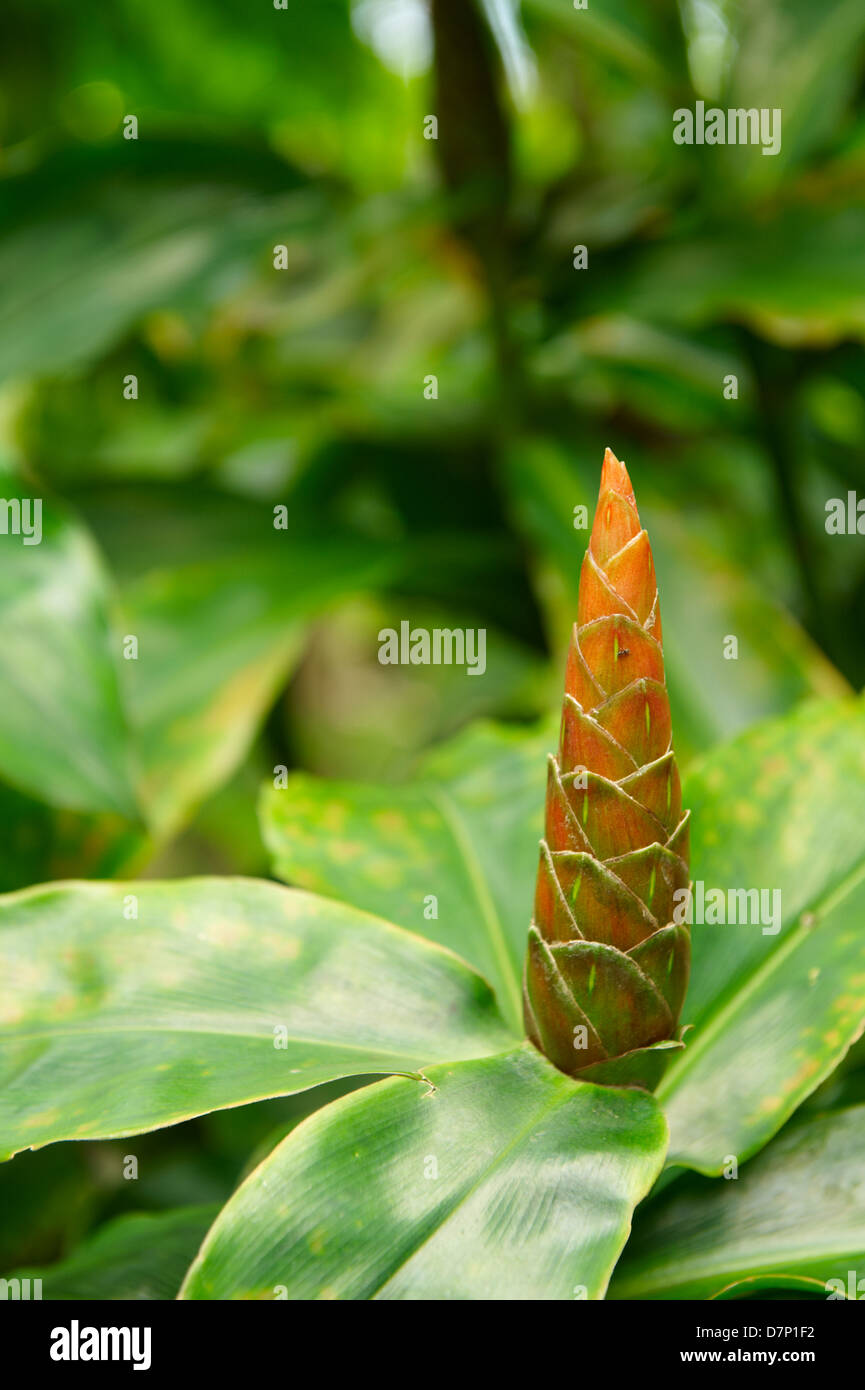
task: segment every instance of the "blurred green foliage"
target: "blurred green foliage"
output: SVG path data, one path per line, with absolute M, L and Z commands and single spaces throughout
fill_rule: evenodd
M 0 65 L 0 427 L 4 496 L 44 497 L 43 545 L 0 535 L 0 887 L 59 877 L 266 871 L 253 811 L 258 783 L 275 765 L 361 780 L 402 780 L 430 746 L 478 714 L 525 720 L 555 707 L 586 532 L 573 529 L 574 508 L 592 509 L 604 445 L 627 459 L 656 553 L 675 727 L 684 760 L 764 716 L 865 680 L 865 548 L 861 537 L 826 535 L 825 501 L 865 487 L 865 10 L 859 1 L 605 0 L 581 11 L 561 0 L 341 0 L 141 4 L 7 0 Z M 488 673 L 378 666 L 376 632 L 401 621 L 489 629 Z M 675 146 L 671 113 L 696 102 L 782 108 L 783 148 Z M 49 1183 L 79 1195 L 3 1251 L 10 1264 L 58 1256 L 111 1207 L 65 1148 Z M 183 1149 L 188 1179 L 159 1206 L 221 1199 L 241 1142 L 212 1182 L 213 1153 L 190 1140 Z M 728 634 L 739 637 L 739 661 L 722 658 Z M 254 1106 L 237 1122 L 260 1140 Z M 139 637 L 138 661 L 122 659 L 127 636 Z M 138 140 L 122 138 L 127 115 L 138 118 Z M 573 268 L 577 245 L 588 248 L 588 268 Z M 138 377 L 138 399 L 123 397 L 128 375 Z M 273 529 L 273 507 L 286 508 L 286 529 Z

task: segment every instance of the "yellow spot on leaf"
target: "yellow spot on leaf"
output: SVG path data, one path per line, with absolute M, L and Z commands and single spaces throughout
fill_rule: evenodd
M 776 1097 L 765 1097 L 761 1102 L 759 1108 L 759 1112 L 766 1114 L 772 1114 L 782 1107 L 783 1102 L 783 1098 L 774 1096 Z
M 404 814 L 393 810 L 388 810 L 376 814 L 372 819 L 372 823 L 381 830 L 389 834 L 398 836 L 410 834 L 410 826 Z
M 338 863 L 347 863 L 363 854 L 363 846 L 356 842 L 341 840 L 336 840 L 331 842 L 329 847 L 332 858 Z
M 46 1127 L 54 1124 L 60 1119 L 60 1112 L 56 1107 L 35 1113 L 25 1118 L 23 1127 L 26 1129 L 32 1129 Z

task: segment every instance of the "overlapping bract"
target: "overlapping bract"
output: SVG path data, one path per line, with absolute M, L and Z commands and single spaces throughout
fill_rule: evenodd
M 569 649 L 558 758 L 550 756 L 545 821 L 524 981 L 525 1022 L 529 1037 L 562 1071 L 593 1081 L 655 1085 L 673 1041 L 688 979 L 691 948 L 688 927 L 673 918 L 689 885 L 688 815 L 682 813 L 680 781 L 672 748 L 670 712 L 665 682 L 657 588 L 648 534 L 641 527 L 627 470 L 608 448 L 604 460 L 598 506 L 581 574 L 577 620 Z

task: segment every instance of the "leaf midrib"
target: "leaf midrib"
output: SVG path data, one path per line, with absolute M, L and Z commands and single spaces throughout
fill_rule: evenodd
M 416 1243 L 399 1257 L 399 1261 L 386 1277 L 367 1293 L 367 1299 L 377 1296 L 395 1279 L 400 1272 L 451 1220 L 456 1212 L 490 1177 L 537 1126 L 556 1109 L 574 1099 L 573 1094 L 555 1097 L 538 1111 L 533 1116 L 491 1160 L 467 1189 L 460 1193 L 439 1222 Z
M 267 1033 L 250 1033 L 243 1031 L 168 1025 L 164 1026 L 131 1026 L 107 1026 L 103 1028 L 51 1029 L 35 1033 L 15 1033 L 7 1036 L 11 1042 L 49 1040 L 63 1037 L 115 1035 L 122 1034 L 186 1034 L 222 1038 L 242 1038 L 259 1042 L 268 1037 Z M 361 1044 L 336 1042 L 290 1034 L 287 1039 L 292 1043 L 317 1047 L 326 1047 L 369 1055 L 378 1054 L 385 1056 L 393 1054 L 385 1047 L 366 1047 Z M 398 1044 L 394 1044 L 395 1051 Z

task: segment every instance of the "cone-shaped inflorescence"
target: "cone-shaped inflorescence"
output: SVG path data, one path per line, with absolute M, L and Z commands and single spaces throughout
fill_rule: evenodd
M 545 827 L 525 969 L 524 996 L 526 1028 L 531 1041 L 561 1070 L 590 1081 L 655 1086 L 672 1047 L 689 974 L 690 944 L 688 927 L 680 923 L 689 882 L 688 815 L 682 813 L 680 783 L 671 742 L 671 720 L 665 681 L 656 580 L 648 535 L 641 527 L 626 467 L 607 449 L 592 533 L 581 572 L 577 620 L 569 649 L 558 759 L 550 756 Z

